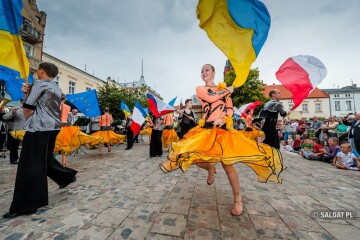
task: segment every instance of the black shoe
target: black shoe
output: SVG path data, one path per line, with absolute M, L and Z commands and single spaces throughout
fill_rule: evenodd
M 125 148 L 125 150 L 130 150 L 132 148 Z
M 8 212 L 3 215 L 3 218 L 13 218 L 24 215 L 30 215 L 36 213 L 37 209 L 33 210 L 31 210 L 26 212 L 20 213 L 12 213 Z
M 20 162 L 18 161 L 14 161 L 9 163 L 13 164 L 18 164 Z
M 66 187 L 70 184 L 76 181 L 77 180 L 76 176 L 69 182 L 59 186 L 59 189 L 62 189 Z

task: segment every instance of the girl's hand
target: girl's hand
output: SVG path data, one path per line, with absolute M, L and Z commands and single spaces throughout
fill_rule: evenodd
M 30 93 L 31 89 L 31 87 L 29 83 L 24 83 L 21 89 L 21 91 L 25 94 Z
M 230 93 L 231 95 L 233 93 L 234 89 L 234 88 L 235 87 L 231 86 L 226 88 Z
M 218 119 L 214 121 L 214 125 L 221 127 L 222 126 L 225 124 L 225 120 L 223 119 Z

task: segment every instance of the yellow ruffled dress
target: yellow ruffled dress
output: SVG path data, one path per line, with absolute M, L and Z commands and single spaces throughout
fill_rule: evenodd
M 151 135 L 152 131 L 152 129 L 153 128 L 149 127 L 147 128 L 146 128 L 140 131 L 139 134 L 142 135 Z
M 126 138 L 126 135 L 117 134 L 113 131 L 111 130 L 100 130 L 96 132 L 90 135 L 96 137 L 100 137 L 103 139 L 99 142 L 101 143 L 118 144 L 125 142 Z
M 245 130 L 238 130 L 240 131 L 248 138 L 254 140 L 258 140 L 258 138 L 265 138 L 265 136 L 264 132 L 255 128 L 253 128 L 249 131 Z
M 162 147 L 165 148 L 169 147 L 171 143 L 179 141 L 179 138 L 175 130 L 173 129 L 164 129 L 162 135 Z
M 91 144 L 95 145 L 100 143 L 102 139 L 101 137 L 88 135 L 82 132 L 78 126 L 63 126 L 57 136 L 55 144 L 54 153 L 61 152 L 67 155 L 71 154 L 71 153 L 80 148 L 81 145 L 86 144 Z M 12 131 L 10 132 L 11 136 L 22 141 L 26 131 L 24 130 L 20 130 L 22 131 Z
M 244 163 L 255 171 L 258 176 L 265 180 L 280 183 L 282 178 L 278 177 L 284 168 L 281 154 L 277 149 L 273 148 L 266 144 L 260 143 L 245 136 L 241 131 L 237 131 L 232 128 L 232 117 L 226 118 L 226 126 L 227 130 L 214 126 L 208 129 L 203 127 L 206 121 L 201 120 L 198 126 L 192 129 L 179 141 L 171 144 L 170 151 L 168 158 L 170 160 L 159 165 L 163 172 L 173 171 L 178 168 L 185 172 L 193 164 L 205 162 L 213 163 L 222 162 L 227 165 L 230 165 L 239 162 Z

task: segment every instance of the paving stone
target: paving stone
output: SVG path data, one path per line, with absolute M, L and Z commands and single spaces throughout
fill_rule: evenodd
M 286 239 L 291 238 L 289 239 L 295 238 L 295 237 L 286 225 L 279 219 L 273 217 L 269 217 L 256 215 L 250 215 L 250 218 L 254 226 L 259 237 L 268 237 L 278 239 Z
M 93 225 L 88 223 L 78 231 L 72 236 L 68 239 L 70 240 L 87 239 L 96 240 L 100 240 L 107 239 L 107 238 L 114 230 L 115 229 L 98 226 Z
M 144 196 L 144 197 L 142 201 L 144 202 L 155 203 L 165 203 L 165 202 L 169 195 L 169 191 L 162 192 L 158 191 L 152 191 L 148 193 Z
M 188 217 L 188 225 L 197 227 L 202 228 L 207 228 L 211 229 L 220 230 L 219 222 L 218 213 L 217 211 L 209 210 L 202 209 L 190 208 L 190 213 Z
M 152 233 L 150 233 L 146 239 L 147 240 L 178 240 L 183 239 L 183 238 L 171 236 L 164 235 Z
M 258 237 L 255 229 L 253 225 L 252 227 L 251 221 L 248 221 L 245 225 L 244 223 L 228 222 L 222 222 L 221 225 L 221 229 L 222 239 L 240 239 L 244 240 L 253 239 L 257 239 Z
M 182 186 L 175 186 L 169 197 L 169 198 L 178 199 L 191 200 L 193 196 L 194 190 L 194 188 L 185 188 Z
M 217 210 L 217 205 L 216 198 L 213 196 L 204 196 L 200 197 L 199 195 L 194 195 L 192 200 L 191 203 L 191 207 L 194 208 L 204 209 L 211 210 Z
M 129 209 L 111 208 L 107 208 L 107 209 L 97 216 L 91 221 L 92 224 L 100 226 L 114 228 L 118 227 L 125 218 L 130 214 L 131 210 Z
M 336 239 L 339 240 L 359 239 L 360 233 L 360 229 L 357 228 L 351 225 L 347 225 L 331 223 L 319 222 L 320 225 Z
M 161 210 L 161 212 L 168 213 L 180 214 L 184 215 L 188 215 L 190 207 L 191 202 L 190 200 L 174 199 L 168 198 Z
M 133 209 L 137 207 L 141 201 L 141 199 L 144 197 L 140 196 L 136 196 L 132 195 L 132 196 L 126 194 L 119 199 L 112 205 L 113 207 L 124 208 Z
M 126 218 L 122 223 L 110 236 L 107 240 L 116 240 L 125 239 L 132 240 L 145 239 L 153 223 L 151 222 L 145 222 L 144 220 L 140 219 L 130 218 Z
M 186 219 L 184 215 L 165 213 L 161 213 L 155 220 L 153 226 L 151 230 L 151 232 L 156 233 L 167 235 L 182 237 L 183 237 L 185 233 L 186 223 Z
M 299 230 L 292 230 L 292 231 L 296 237 L 300 238 L 298 239 L 311 240 L 333 240 L 336 238 L 334 238 L 327 232 L 311 232 Z
M 139 218 L 145 221 L 152 221 L 156 218 L 160 211 L 163 205 L 162 204 L 148 203 L 143 203 L 135 208 L 131 213 L 129 216 L 130 217 L 135 218 Z
M 240 216 L 233 216 L 231 215 L 231 211 L 233 207 L 233 205 L 218 205 L 218 210 L 219 218 L 221 222 L 237 222 L 245 224 L 245 223 L 250 222 L 249 215 L 245 208 Z
M 278 212 L 284 223 L 291 229 L 289 230 L 294 230 L 294 229 L 307 231 L 316 232 L 322 232 L 323 228 L 315 221 L 308 215 L 306 213 L 298 212 L 293 212 L 289 211 L 283 212 L 284 211 L 280 211 Z
M 211 229 L 199 228 L 191 226 L 188 226 L 185 231 L 185 234 L 184 239 L 187 240 L 194 240 L 192 239 L 201 240 L 216 240 L 221 239 L 221 232 L 217 230 Z

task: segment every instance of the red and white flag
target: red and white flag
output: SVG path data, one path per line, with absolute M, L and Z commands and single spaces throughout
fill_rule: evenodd
M 146 114 L 140 103 L 139 103 L 137 99 L 132 114 L 132 122 L 130 126 L 130 128 L 134 134 L 135 135 L 137 135 L 139 132 L 143 123 L 144 123 L 147 115 Z
M 157 117 L 157 118 L 168 113 L 176 111 L 176 109 L 168 104 L 162 101 L 151 94 L 147 93 L 148 102 L 149 106 L 148 107 L 155 117 Z
M 289 58 L 284 62 L 276 73 L 277 79 L 293 94 L 292 98 L 294 103 L 293 109 L 297 108 L 301 103 L 317 85 L 319 85 L 326 76 L 327 74 L 327 69 L 321 61 L 315 57 L 307 55 L 299 55 L 294 57 Z
M 262 104 L 262 102 L 260 101 L 256 101 L 252 103 L 248 103 L 243 105 L 238 109 L 237 110 L 234 106 L 234 113 L 245 118 L 247 116 L 246 112 L 250 109 L 254 111 L 254 110 L 257 106 Z

